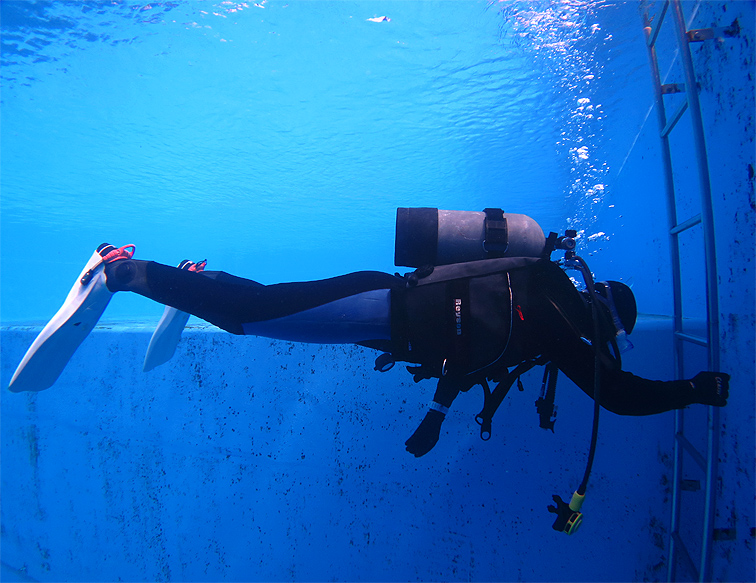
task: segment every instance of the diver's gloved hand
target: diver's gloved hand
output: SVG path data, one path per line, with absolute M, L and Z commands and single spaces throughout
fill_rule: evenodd
M 438 440 L 442 423 L 445 417 L 444 413 L 437 410 L 432 409 L 427 412 L 425 417 L 417 429 L 413 434 L 405 443 L 407 451 L 416 457 L 420 457 L 426 454 L 434 447 Z
M 697 403 L 721 407 L 726 405 L 729 394 L 729 385 L 730 375 L 725 373 L 717 372 L 702 371 L 689 381 L 691 385 L 694 396 L 694 402 Z

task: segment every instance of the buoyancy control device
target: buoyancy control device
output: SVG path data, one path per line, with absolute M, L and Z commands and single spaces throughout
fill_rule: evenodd
M 404 276 L 408 290 L 451 281 L 460 299 L 452 300 L 459 311 L 468 309 L 469 287 L 458 283 L 507 273 L 509 304 L 503 298 L 501 314 L 494 314 L 492 319 L 509 323 L 509 333 L 498 341 L 505 347 L 500 360 L 481 367 L 491 356 L 475 362 L 479 369 L 457 371 L 459 387 L 455 391 L 466 391 L 477 383 L 484 388 L 484 408 L 475 419 L 481 427 L 481 438 L 490 439 L 492 416 L 516 380 L 521 391 L 520 376 L 535 365 L 547 365 L 541 395 L 536 404 L 542 427 L 553 430 L 555 418 L 554 396 L 558 369 L 542 357 L 514 361 L 504 358 L 519 307 L 512 302 L 509 271 L 543 260 L 550 260 L 553 251 L 565 251 L 564 259 L 557 262 L 565 269 L 578 269 L 583 276 L 592 311 L 595 364 L 594 417 L 589 455 L 583 479 L 568 504 L 554 494 L 555 506 L 548 506 L 548 511 L 557 514 L 553 529 L 573 535 L 582 523 L 581 509 L 596 448 L 600 402 L 599 350 L 604 341 L 613 342 L 614 338 L 602 339 L 598 310 L 599 300 L 591 273 L 586 264 L 575 252 L 577 231 L 567 230 L 563 237 L 551 232 L 547 238 L 538 223 L 526 215 L 506 213 L 499 209 L 486 209 L 482 212 L 450 211 L 431 208 L 398 208 L 396 221 L 395 265 L 418 268 Z M 437 441 L 441 422 L 449 409 L 435 397 L 428 414 L 406 445 L 423 442 L 419 456 L 428 452 Z M 443 386 L 453 384 L 455 360 L 451 357 L 440 362 L 407 367 L 417 380 L 435 377 L 440 379 L 436 396 L 444 392 Z M 450 354 L 469 354 L 470 348 L 460 339 L 450 345 Z M 382 355 L 376 362 L 376 370 L 387 370 L 387 363 L 394 360 L 391 355 Z M 404 340 L 410 348 L 397 359 L 412 361 L 412 338 Z M 488 380 L 498 383 L 492 391 L 489 387 Z M 462 338 L 464 332 L 460 327 L 456 334 Z

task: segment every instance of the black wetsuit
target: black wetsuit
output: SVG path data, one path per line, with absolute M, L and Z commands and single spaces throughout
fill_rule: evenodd
M 594 374 L 593 328 L 590 308 L 562 269 L 550 261 L 518 258 L 445 266 L 403 277 L 377 272 L 359 272 L 320 281 L 264 285 L 221 272 L 194 273 L 152 262 L 131 260 L 119 261 L 106 266 L 107 284 L 111 291 L 129 290 L 196 316 L 234 334 L 251 334 L 298 341 L 328 343 L 352 342 L 391 353 L 395 359 L 421 365 L 421 376 L 452 379 L 458 386 L 440 400 L 447 408 L 459 390 L 465 390 L 483 378 L 496 378 L 510 367 L 540 355 L 552 362 L 589 396 L 593 396 Z M 601 374 L 601 406 L 615 413 L 625 415 L 648 415 L 684 407 L 697 401 L 688 381 L 651 381 L 620 370 L 606 347 L 602 347 Z

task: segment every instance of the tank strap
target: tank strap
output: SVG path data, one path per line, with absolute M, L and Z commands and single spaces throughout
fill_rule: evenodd
M 498 257 L 506 253 L 508 246 L 508 229 L 507 220 L 502 209 L 498 208 L 487 208 L 482 211 L 486 214 L 485 227 L 485 235 L 484 248 L 488 254 L 487 257 Z

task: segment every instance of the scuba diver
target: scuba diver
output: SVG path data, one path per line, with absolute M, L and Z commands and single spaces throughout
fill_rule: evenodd
M 436 391 L 423 421 L 405 444 L 408 452 L 417 457 L 427 454 L 439 440 L 441 424 L 458 394 L 480 384 L 484 389 L 485 405 L 477 418 L 483 439 L 489 437 L 493 414 L 516 379 L 532 366 L 547 365 L 542 396 L 537 403 L 543 426 L 553 428 L 553 393 L 558 368 L 595 401 L 594 448 L 599 406 L 619 415 L 650 415 L 698 404 L 725 406 L 729 391 L 729 374 L 702 371 L 690 380 L 661 381 L 644 379 L 622 370 L 620 355 L 636 322 L 636 301 L 629 287 L 618 281 L 593 282 L 590 272 L 575 252 L 575 232 L 545 237 L 538 223 L 526 216 L 489 208 L 481 213 L 420 208 L 399 208 L 397 214 L 395 265 L 417 268 L 404 275 L 365 271 L 318 281 L 265 285 L 220 271 L 204 271 L 205 262 L 183 261 L 178 268 L 133 258 L 134 246 L 101 245 L 89 260 L 62 307 L 33 343 L 10 381 L 10 391 L 38 391 L 51 386 L 88 333 L 93 329 L 114 293 L 129 290 L 167 306 L 148 348 L 145 371 L 170 359 L 190 313 L 233 334 L 262 336 L 298 342 L 327 343 L 353 343 L 383 352 L 376 360 L 376 370 L 387 370 L 397 361 L 404 361 L 415 380 L 438 379 Z M 550 511 L 558 515 L 554 528 L 570 533 L 577 529 L 592 453 L 579 500 L 568 504 L 555 495 Z M 580 292 L 563 267 L 577 267 L 583 274 L 587 288 Z M 565 260 L 554 263 L 550 256 L 556 250 L 565 250 Z

